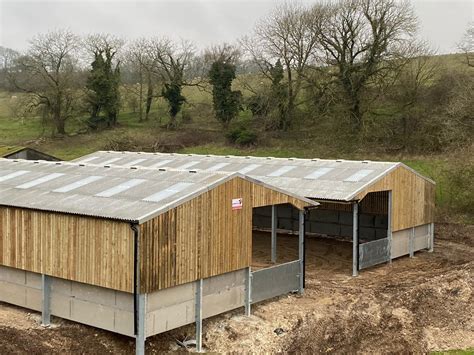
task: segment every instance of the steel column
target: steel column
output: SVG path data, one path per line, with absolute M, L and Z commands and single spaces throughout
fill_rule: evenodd
M 145 338 L 146 340 L 145 331 L 145 326 L 146 304 L 146 294 L 139 294 L 137 297 L 137 323 L 136 346 L 136 355 L 145 355 Z
M 359 206 L 357 202 L 354 202 L 353 205 L 353 267 L 352 276 L 357 276 L 358 274 L 358 249 L 359 245 L 358 236 L 358 208 Z
M 51 277 L 48 276 L 44 274 L 41 275 L 42 289 L 42 312 L 41 325 L 45 326 L 49 326 L 50 324 L 50 307 L 51 281 Z
M 388 263 L 392 263 L 392 191 L 388 191 L 388 213 L 387 218 L 388 216 L 387 227 L 387 234 L 388 242 L 389 258 Z
M 430 223 L 429 226 L 429 247 L 428 251 L 431 252 L 433 252 L 434 248 L 434 223 Z
M 201 353 L 202 349 L 202 303 L 203 283 L 203 279 L 199 279 L 196 283 L 196 298 L 195 311 L 196 333 L 196 351 Z
M 277 231 L 276 233 L 277 227 L 277 208 L 274 204 L 271 207 L 271 261 L 272 263 L 276 263 L 277 259 Z
M 245 315 L 250 317 L 251 313 L 251 302 L 252 304 L 251 295 L 251 286 L 252 276 L 251 269 L 249 266 L 246 270 L 245 289 Z
M 299 293 L 303 295 L 304 289 L 304 233 L 305 211 L 300 209 L 299 214 L 299 231 L 298 229 L 299 235 L 299 265 L 300 263 L 299 272 Z
M 415 228 L 413 227 L 412 226 L 411 231 L 409 238 L 409 254 L 410 258 L 413 258 L 414 256 L 414 246 L 415 232 Z

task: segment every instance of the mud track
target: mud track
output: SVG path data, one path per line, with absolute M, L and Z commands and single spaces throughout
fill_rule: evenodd
M 304 296 L 293 295 L 285 296 L 253 306 L 251 318 L 244 317 L 239 310 L 204 321 L 204 345 L 207 350 L 217 352 L 337 352 L 422 352 L 438 350 L 474 348 L 474 226 L 436 225 L 435 252 L 418 252 L 413 259 L 405 257 L 396 260 L 392 263 L 365 270 L 356 278 L 351 278 L 351 244 L 343 242 L 311 237 L 307 242 L 307 255 L 306 290 Z M 130 353 L 134 351 L 133 339 L 55 318 L 55 325 L 47 330 L 38 325 L 39 315 L 10 305 L 0 304 L 0 347 L 2 353 Z M 147 339 L 148 353 L 182 350 L 175 341 L 194 338 L 194 326 L 188 326 Z M 254 259 L 257 266 L 267 266 L 269 257 L 269 236 L 265 233 L 257 233 L 254 242 L 255 248 Z M 283 262 L 295 259 L 297 254 L 296 236 L 278 236 L 279 260 Z

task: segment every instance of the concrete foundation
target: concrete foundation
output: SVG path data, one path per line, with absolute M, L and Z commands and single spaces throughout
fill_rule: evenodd
M 129 336 L 134 337 L 134 309 L 133 294 L 123 292 L 52 277 L 48 277 L 51 281 L 50 304 L 51 315 Z M 196 282 L 190 283 L 144 295 L 146 307 L 145 312 L 145 336 L 151 336 L 195 322 L 196 288 Z M 245 302 L 245 286 L 246 270 L 242 269 L 213 277 L 203 280 L 202 317 L 207 318 L 244 306 Z M 42 312 L 42 291 L 41 274 L 34 273 L 4 266 L 0 266 L 0 301 Z

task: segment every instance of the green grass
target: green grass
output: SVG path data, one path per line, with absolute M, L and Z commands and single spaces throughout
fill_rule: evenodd
M 440 351 L 432 352 L 429 354 L 434 355 L 473 355 L 474 353 L 474 348 L 467 348 L 469 349 L 459 350 L 452 350 Z

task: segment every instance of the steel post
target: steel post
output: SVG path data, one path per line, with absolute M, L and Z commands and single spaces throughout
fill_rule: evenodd
M 358 274 L 358 249 L 359 245 L 358 236 L 358 210 L 359 206 L 357 202 L 354 202 L 353 205 L 353 267 L 352 276 L 357 276 Z
M 196 283 L 196 297 L 195 312 L 196 334 L 196 351 L 201 353 L 202 349 L 202 303 L 203 283 L 203 279 L 199 279 Z
M 434 248 L 434 223 L 430 223 L 429 226 L 429 239 L 430 237 L 429 243 L 429 247 L 428 251 L 431 252 L 433 252 Z
M 299 214 L 299 265 L 299 293 L 303 295 L 304 289 L 304 233 L 305 211 L 300 209 Z
M 41 325 L 45 326 L 49 326 L 50 324 L 50 316 L 51 282 L 51 277 L 48 276 L 44 274 L 41 275 L 42 289 L 42 310 Z
M 251 313 L 251 281 L 252 277 L 251 273 L 251 269 L 249 266 L 246 270 L 245 289 L 245 315 L 250 317 Z
M 146 303 L 146 294 L 137 294 L 137 323 L 136 346 L 136 355 L 145 355 L 145 341 L 146 337 L 145 332 L 145 325 Z
M 387 227 L 387 234 L 388 242 L 389 258 L 388 263 L 392 263 L 392 191 L 388 191 L 388 211 L 387 218 L 388 216 Z
M 409 254 L 410 258 L 413 258 L 414 256 L 414 245 L 415 233 L 415 229 L 416 228 L 412 227 L 409 239 Z
M 277 213 L 277 208 L 274 204 L 271 207 L 271 261 L 272 263 L 276 263 L 277 259 Z

